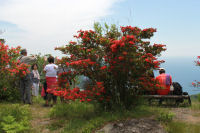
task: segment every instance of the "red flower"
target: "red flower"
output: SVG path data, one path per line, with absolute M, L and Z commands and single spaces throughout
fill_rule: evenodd
M 125 46 L 125 43 L 121 43 L 120 46 L 123 47 Z
M 196 86 L 196 83 L 192 82 L 192 85 L 195 86 Z
M 67 62 L 66 61 L 66 66 L 69 66 L 71 64 Z
M 159 63 L 159 61 L 155 61 L 152 63 L 157 64 Z
M 102 97 L 98 99 L 100 100 L 101 101 L 105 98 Z
M 99 94 L 101 93 L 96 93 L 97 96 L 101 95 Z
M 134 45 L 135 43 L 133 41 L 129 41 L 129 45 L 130 44 Z
M 118 57 L 119 60 L 123 60 L 125 58 L 121 56 Z
M 123 55 L 127 55 L 127 52 L 123 52 Z
M 112 46 L 110 47 L 112 51 L 112 52 L 116 52 L 117 50 L 117 45 L 116 44 L 112 44 L 114 45 L 110 45 Z
M 107 66 L 103 66 L 99 69 L 103 70 L 107 68 Z
M 92 99 L 87 99 L 88 102 L 92 101 Z
M 21 72 L 24 74 L 22 75 L 26 75 L 26 72 L 25 71 Z

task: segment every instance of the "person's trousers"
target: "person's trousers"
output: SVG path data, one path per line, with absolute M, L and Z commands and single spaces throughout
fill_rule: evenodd
M 25 103 L 31 104 L 31 91 L 32 83 L 30 74 L 27 74 L 26 76 L 20 79 L 20 86 L 21 100 Z
M 39 94 L 39 83 L 33 83 L 32 94 L 34 96 L 38 96 Z
M 50 94 L 47 95 L 48 100 L 50 103 L 52 99 L 55 104 L 57 100 L 57 96 L 54 95 L 50 93 Z

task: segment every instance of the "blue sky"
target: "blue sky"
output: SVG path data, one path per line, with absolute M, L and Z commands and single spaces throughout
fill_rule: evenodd
M 198 39 L 200 28 L 200 0 L 150 0 L 152 1 L 146 0 L 129 0 L 121 3 L 115 6 L 116 13 L 110 17 L 120 24 L 118 25 L 131 25 L 138 26 L 143 28 L 148 27 L 152 27 L 157 28 L 158 32 L 157 32 L 152 40 L 154 42 L 163 43 L 167 45 L 168 49 L 165 56 L 178 56 L 182 57 L 195 56 L 199 53 L 200 44 L 199 46 L 199 37 Z
M 76 31 L 80 29 L 88 29 L 92 28 L 93 23 L 97 21 L 104 23 L 104 22 L 117 24 L 118 26 L 125 25 L 137 26 L 141 28 L 146 28 L 150 27 L 157 28 L 157 32 L 151 40 L 152 43 L 162 43 L 167 45 L 167 51 L 163 53 L 161 58 L 165 58 L 166 62 L 163 66 L 166 67 L 167 72 L 173 75 L 175 81 L 181 82 L 185 88 L 190 88 L 190 83 L 195 79 L 200 80 L 199 75 L 200 75 L 199 68 L 194 65 L 194 61 L 199 54 L 200 44 L 199 46 L 200 16 L 200 0 L 121 0 L 73 0 L 75 1 L 67 0 L 20 0 L 0 0 L 0 30 L 5 31 L 4 33 L 0 35 L 0 38 L 5 38 L 8 44 L 12 46 L 20 45 L 23 47 L 28 49 L 29 53 L 35 54 L 39 52 L 46 54 L 51 53 L 54 55 L 60 55 L 60 53 L 54 51 L 54 47 L 64 45 L 71 40 Z

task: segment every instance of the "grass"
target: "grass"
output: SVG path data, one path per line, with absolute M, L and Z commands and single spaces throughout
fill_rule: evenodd
M 164 123 L 167 123 L 172 121 L 174 116 L 175 116 L 175 114 L 171 112 L 163 111 L 162 112 L 161 111 L 157 117 L 157 120 Z
M 68 123 L 64 129 L 63 133 L 65 132 L 67 133 L 71 133 L 75 132 L 80 133 L 89 133 L 93 131 L 98 127 L 102 127 L 105 123 L 116 121 L 122 120 L 130 118 L 137 118 L 151 116 L 152 114 L 152 112 L 147 111 L 143 110 L 144 108 L 136 111 L 132 111 L 114 112 L 103 112 L 100 114 L 95 116 L 88 120 L 86 119 L 73 119 L 68 121 Z
M 200 102 L 196 100 L 193 100 L 192 102 L 192 106 L 190 108 L 195 111 L 196 111 L 200 110 Z
M 53 118 L 61 118 L 63 117 L 67 119 L 81 118 L 88 119 L 91 117 L 93 117 L 95 114 L 95 108 L 92 104 L 86 103 L 82 103 L 78 101 L 74 102 L 72 102 L 65 104 L 67 103 L 59 104 L 58 104 L 52 108 L 51 109 L 50 117 Z
M 30 109 L 29 105 L 11 104 L 5 103 L 1 103 L 0 106 L 0 132 L 5 133 L 3 132 L 17 133 L 21 133 L 30 131 L 30 122 L 31 116 Z
M 123 120 L 131 118 L 136 118 L 149 117 L 158 114 L 161 110 L 162 112 L 166 109 L 164 109 L 157 107 L 157 108 L 145 106 L 139 106 L 135 108 L 130 111 L 125 110 L 121 110 L 109 112 L 102 111 L 97 108 L 95 108 L 93 104 L 76 102 L 72 102 L 68 104 L 60 104 L 56 105 L 51 109 L 50 113 L 50 117 L 56 119 L 58 119 L 57 120 L 50 124 L 48 127 L 52 132 L 61 128 L 63 133 L 75 133 L 73 132 L 80 133 L 89 133 L 101 127 L 106 123 L 110 122 Z
M 200 126 L 199 122 L 198 124 L 193 124 L 182 122 L 171 122 L 167 124 L 167 127 L 165 127 L 168 133 L 199 133 L 200 131 Z
M 98 129 L 99 129 L 106 124 L 110 122 L 118 121 L 122 121 L 127 119 L 136 118 L 153 117 L 162 123 L 168 133 L 199 133 L 200 129 L 200 123 L 191 124 L 186 122 L 178 121 L 173 121 L 174 114 L 170 112 L 170 107 L 165 107 L 142 105 L 136 107 L 129 110 L 115 109 L 117 110 L 110 112 L 106 111 L 102 111 L 96 104 L 85 103 L 81 103 L 77 101 L 68 103 L 60 103 L 60 100 L 58 98 L 58 104 L 50 108 L 51 107 L 46 108 L 42 107 L 44 100 L 40 97 L 34 97 L 33 102 L 34 104 L 30 106 L 28 105 L 16 104 L 4 103 L 0 103 L 0 132 L 6 132 L 2 130 L 2 121 L 8 124 L 4 124 L 5 130 L 10 130 L 10 127 L 19 128 L 19 127 L 24 130 L 19 132 L 30 132 L 32 133 L 41 132 L 45 130 L 49 130 L 49 132 L 66 133 L 89 133 L 93 132 Z M 193 99 L 192 102 L 192 106 L 187 108 L 197 112 L 192 116 L 200 117 L 200 101 Z M 37 130 L 30 129 L 30 125 L 31 113 L 32 115 L 32 121 L 36 120 Z M 42 124 L 44 125 L 37 124 L 37 120 L 40 124 L 49 120 L 48 124 Z M 19 125 L 15 124 L 25 120 L 26 122 Z M 3 120 L 3 116 L 8 116 L 8 117 Z M 23 113 L 24 109 L 26 111 Z M 7 119 L 8 121 L 4 120 Z
M 61 129 L 63 133 L 91 133 L 105 125 L 105 124 L 110 122 L 119 121 L 132 118 L 141 118 L 148 117 L 152 116 L 159 121 L 160 121 L 165 128 L 167 132 L 172 133 L 199 133 L 200 129 L 200 124 L 198 123 L 192 124 L 179 121 L 174 121 L 173 117 L 174 119 L 175 114 L 171 112 L 170 107 L 165 108 L 167 107 L 152 106 L 144 105 L 138 106 L 129 111 L 125 110 L 118 110 L 110 112 L 107 112 L 99 110 L 91 104 L 81 103 L 77 102 L 73 102 L 69 104 L 59 104 L 53 107 L 50 113 L 50 117 L 55 118 L 55 121 L 48 126 L 48 127 L 52 132 Z M 191 102 L 193 103 L 191 107 L 186 107 L 189 109 L 200 111 L 200 102 L 196 101 Z M 196 116 L 199 117 L 199 115 L 197 112 Z

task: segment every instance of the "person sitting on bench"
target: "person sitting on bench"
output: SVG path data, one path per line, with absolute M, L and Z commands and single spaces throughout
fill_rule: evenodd
M 159 73 L 160 75 L 156 77 L 156 82 L 157 80 L 160 84 L 162 88 L 157 90 L 157 93 L 160 95 L 167 95 L 170 91 L 170 87 L 172 84 L 172 79 L 171 75 L 165 73 L 165 69 L 164 68 L 160 68 L 159 71 Z

